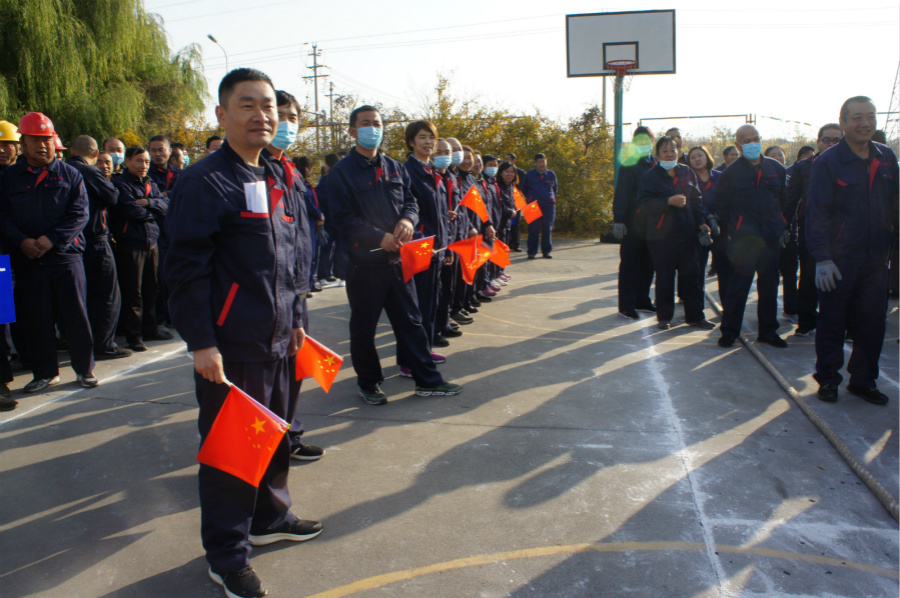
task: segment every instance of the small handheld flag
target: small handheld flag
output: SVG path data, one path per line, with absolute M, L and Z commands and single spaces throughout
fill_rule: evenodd
M 434 236 L 426 238 L 408 242 L 403 245 L 400 250 L 401 263 L 405 282 L 409 282 L 413 275 L 428 269 L 430 265 L 433 252 Z
M 526 206 L 527 202 L 524 196 L 521 192 L 517 187 L 513 187 L 513 194 L 515 206 L 516 210 L 521 210 Z
M 511 264 L 509 247 L 499 239 L 495 239 L 492 252 L 489 258 L 489 260 L 501 268 L 505 268 Z
M 460 256 L 460 263 L 462 270 L 463 279 L 468 285 L 473 285 L 476 271 L 490 258 L 492 251 L 489 247 L 484 244 L 482 235 L 478 235 L 470 239 L 465 239 L 454 243 L 448 246 L 448 249 L 456 253 Z
M 474 184 L 468 191 L 460 203 L 460 205 L 467 207 L 478 215 L 482 222 L 485 222 L 489 219 L 486 207 L 482 197 L 476 186 Z
M 522 214 L 528 224 L 532 223 L 535 220 L 542 217 L 542 212 L 536 200 L 522 208 Z
M 328 393 L 341 367 L 343 360 L 341 356 L 311 338 L 307 336 L 296 356 L 295 374 L 297 381 L 307 377 L 311 377 L 316 380 L 326 393 Z
M 275 451 L 289 427 L 289 424 L 232 384 L 231 388 L 197 456 L 197 461 L 235 476 L 257 488 Z

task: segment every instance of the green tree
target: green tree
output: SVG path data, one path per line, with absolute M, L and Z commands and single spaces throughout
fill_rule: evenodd
M 170 51 L 161 19 L 144 11 L 142 0 L 0 0 L 0 23 L 7 23 L 0 38 L 0 54 L 5 58 L 0 64 L 0 118 L 15 122 L 28 111 L 39 111 L 48 115 L 64 140 L 86 132 L 99 138 L 131 131 L 143 138 L 170 127 L 176 115 L 185 122 L 202 112 L 207 94 L 205 78 L 196 66 L 200 60 L 199 46 L 191 45 L 174 54 Z

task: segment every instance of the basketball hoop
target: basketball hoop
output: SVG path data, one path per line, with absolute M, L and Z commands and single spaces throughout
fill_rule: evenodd
M 613 60 L 606 62 L 606 67 L 615 72 L 616 80 L 616 84 L 622 86 L 623 90 L 627 91 L 630 87 L 631 82 L 633 78 L 633 74 L 629 74 L 637 65 L 637 61 L 633 60 L 623 60 Z

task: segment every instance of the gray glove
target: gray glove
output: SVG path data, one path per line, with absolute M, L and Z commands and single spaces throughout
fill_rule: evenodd
M 821 291 L 826 292 L 836 289 L 838 281 L 842 280 L 842 276 L 833 261 L 827 260 L 828 261 L 818 262 L 816 264 L 815 287 Z
M 712 237 L 718 237 L 721 232 L 719 225 L 715 216 L 709 216 L 707 219 L 707 223 L 710 228 Z
M 791 234 L 790 230 L 785 230 L 781 238 L 781 244 L 782 248 L 786 247 L 789 242 L 791 238 Z
M 317 241 L 319 245 L 324 246 L 328 244 L 329 240 L 328 235 L 323 226 L 318 226 L 315 233 Z
M 698 240 L 701 245 L 705 247 L 710 247 L 713 243 L 713 239 L 709 232 L 705 231 L 701 231 L 698 235 Z
M 613 235 L 617 240 L 621 241 L 627 233 L 627 229 L 625 224 L 621 223 L 615 223 L 613 230 Z

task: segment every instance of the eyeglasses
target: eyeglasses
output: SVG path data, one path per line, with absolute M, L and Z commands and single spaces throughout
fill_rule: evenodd
M 840 137 L 822 137 L 820 140 L 821 144 L 822 143 L 833 145 L 836 144 L 840 142 L 842 138 Z

